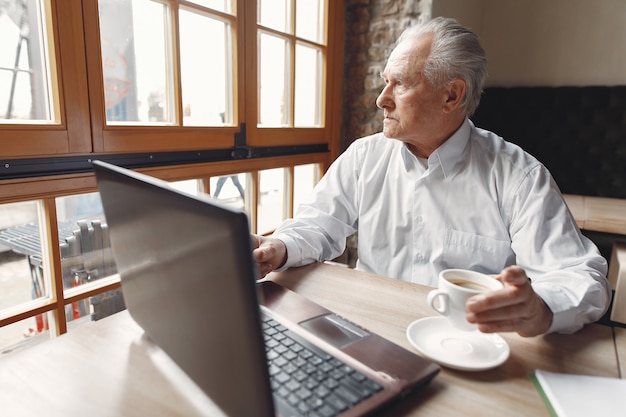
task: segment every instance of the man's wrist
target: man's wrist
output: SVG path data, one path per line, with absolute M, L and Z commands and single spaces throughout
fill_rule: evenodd
M 279 269 L 283 267 L 286 263 L 288 258 L 288 252 L 286 244 L 280 239 L 278 239 L 282 245 L 283 245 L 285 254 L 281 263 L 274 269 Z

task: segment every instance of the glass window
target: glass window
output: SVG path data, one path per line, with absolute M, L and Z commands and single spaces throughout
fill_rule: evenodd
M 171 182 L 170 185 L 174 188 L 181 191 L 194 195 L 199 195 L 203 190 L 203 180 L 192 179 L 191 180 L 187 180 Z
M 50 335 L 48 327 L 43 328 L 43 322 L 39 323 L 46 315 L 28 318 L 6 326 L 0 327 L 0 358 L 5 355 L 16 352 L 49 339 Z M 41 331 L 36 330 L 41 326 Z
M 233 41 L 232 37 L 233 27 L 229 21 L 220 20 L 224 16 L 212 15 L 205 9 L 186 7 L 178 10 L 180 73 L 181 92 L 177 93 L 175 82 L 176 60 L 174 56 L 171 9 L 167 4 L 149 0 L 99 0 L 99 5 L 106 118 L 108 124 L 118 124 L 208 126 L 234 125 Z M 197 4 L 223 11 L 229 11 L 231 7 L 230 1 L 204 1 Z M 176 107 L 179 95 L 182 102 L 180 122 L 177 117 Z
M 212 197 L 220 200 L 220 202 L 236 208 L 243 208 L 245 199 L 246 191 L 248 188 L 248 180 L 249 174 L 243 173 L 227 175 L 217 177 L 212 177 L 210 180 L 210 188 Z
M 179 15 L 180 23 L 180 46 L 183 113 L 183 124 L 189 126 L 216 126 L 233 124 L 233 87 L 231 70 L 233 66 L 231 48 L 231 28 L 229 24 L 189 10 L 181 10 Z
M 191 2 L 196 4 L 202 6 L 223 12 L 228 13 L 232 13 L 232 0 L 191 0 Z
M 30 261 L 27 256 L 17 252 L 7 246 L 2 245 L 0 255 L 0 310 L 12 307 L 30 301 L 37 294 L 36 287 L 31 275 L 31 266 Z M 0 241 L 4 242 L 6 235 L 3 233 L 0 237 Z
M 54 54 L 52 50 L 53 42 L 49 39 L 45 16 L 48 2 L 33 0 L 9 0 L 0 2 L 0 63 L 0 123 L 58 123 L 58 98 L 54 96 L 53 92 L 56 81 L 52 76 L 51 71 L 56 65 L 52 58 Z
M 150 123 L 171 124 L 175 122 L 175 116 L 172 89 L 172 69 L 170 65 L 171 60 L 167 51 L 171 50 L 168 39 L 168 7 L 151 0 L 99 0 L 99 12 L 103 78 L 105 99 L 106 118 L 107 124 Z
M 296 36 L 305 39 L 319 43 L 324 43 L 324 0 L 296 0 Z
M 324 0 L 288 1 L 276 1 L 259 0 L 258 53 L 258 95 L 258 127 L 281 127 L 285 128 L 322 127 L 324 121 L 322 115 L 323 105 L 322 101 L 324 84 L 324 56 L 325 52 L 324 41 L 325 19 Z M 293 33 L 290 15 L 295 6 L 295 36 Z
M 259 195 L 257 219 L 257 233 L 264 234 L 272 231 L 281 224 L 285 217 L 286 209 L 285 183 L 288 179 L 286 168 L 275 168 L 277 169 L 264 170 L 259 172 Z
M 63 285 L 65 298 L 72 296 L 82 286 L 117 273 L 109 236 L 109 231 L 99 193 L 88 193 L 79 195 L 57 198 L 56 205 L 58 220 Z M 116 289 L 105 293 L 71 302 L 65 306 L 65 311 L 68 327 L 77 325 L 81 323 L 101 318 L 119 311 L 125 308 L 121 292 Z
M 327 129 L 300 129 L 296 134 L 289 128 L 317 126 L 327 123 L 336 128 L 334 106 L 324 107 L 321 98 L 337 103 L 340 89 L 329 90 L 328 85 L 337 85 L 340 74 L 339 41 L 325 47 L 326 37 L 319 30 L 343 33 L 342 21 L 325 22 L 326 14 L 343 6 L 343 2 L 316 0 L 107 0 L 57 1 L 45 0 L 0 0 L 0 126 L 0 148 L 9 168 L 16 166 L 10 159 L 35 158 L 34 176 L 44 164 L 52 167 L 47 179 L 20 177 L 20 170 L 6 170 L 17 178 L 1 185 L 3 192 L 0 219 L 0 348 L 41 339 L 37 336 L 59 334 L 80 323 L 96 319 L 99 309 L 95 294 L 102 290 L 113 293 L 119 284 L 106 236 L 107 228 L 97 193 L 79 194 L 92 184 L 86 175 L 64 175 L 73 170 L 72 158 L 50 161 L 45 159 L 60 156 L 92 158 L 94 153 L 99 155 L 148 153 L 230 148 L 238 131 L 237 143 L 257 147 L 328 143 L 336 153 L 336 134 Z M 245 209 L 255 232 L 270 232 L 291 212 L 292 198 L 298 202 L 312 187 L 310 178 L 330 154 L 320 153 L 296 156 L 299 163 L 312 162 L 311 166 L 281 168 L 258 171 L 263 168 L 278 166 L 274 158 L 232 161 L 227 164 L 194 161 L 169 178 L 203 178 L 233 171 L 241 173 L 211 179 L 175 182 L 172 186 L 190 193 L 210 190 L 221 203 Z M 58 247 L 48 248 L 49 238 L 42 239 L 43 223 L 58 224 Z M 115 306 L 117 295 L 100 302 Z M 52 299 L 54 288 L 64 289 Z M 328 59 L 334 70 L 325 72 Z M 281 129 L 260 129 L 256 126 L 277 127 Z M 67 322 L 55 319 L 65 314 Z
M 63 287 L 66 292 L 71 289 L 114 274 L 118 271 L 113 258 L 109 236 L 108 226 L 104 215 L 99 193 L 89 193 L 80 195 L 56 198 L 63 283 Z M 75 311 L 68 315 L 68 320 L 71 316 L 77 318 L 89 313 L 88 308 L 81 306 L 79 314 Z
M 45 297 L 49 294 L 43 275 L 38 213 L 38 202 L 28 202 L 4 204 L 0 205 L 0 287 L 0 309 L 14 307 L 34 299 Z
M 45 298 L 49 296 L 50 285 L 44 278 L 38 215 L 39 207 L 38 201 L 0 204 L 0 311 L 7 309 L 13 309 L 37 299 Z M 47 331 L 48 327 L 48 319 L 46 313 L 5 327 L 0 328 L 0 348 L 22 342 L 22 339 Z
M 260 36 L 259 55 L 259 126 L 268 127 L 274 127 L 287 126 L 289 123 L 289 107 L 290 99 L 289 93 L 290 89 L 289 74 L 287 64 L 287 42 L 280 38 L 267 34 L 262 33 Z
M 308 198 L 320 178 L 320 168 L 319 164 L 308 164 L 306 165 L 299 165 L 294 167 L 294 190 L 293 205 L 294 213 L 297 213 L 298 206 L 307 198 Z
M 291 33 L 291 11 L 290 13 L 291 0 L 258 0 L 258 23 L 268 28 L 274 29 L 278 31 Z
M 116 288 L 103 293 L 91 296 L 85 299 L 77 300 L 65 306 L 68 332 L 80 325 L 90 321 L 96 321 L 116 313 L 125 309 L 126 307 L 123 297 L 121 288 Z
M 321 81 L 322 65 L 321 52 L 318 48 L 314 48 L 297 43 L 296 48 L 295 108 L 294 121 L 294 127 L 316 127 L 321 125 L 320 121 L 321 117 L 321 102 L 322 88 Z

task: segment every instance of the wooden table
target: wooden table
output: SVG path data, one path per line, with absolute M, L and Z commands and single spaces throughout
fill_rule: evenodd
M 0 359 L 0 407 L 3 416 L 142 416 L 219 416 L 210 401 L 200 392 L 160 349 L 144 336 L 142 331 L 125 311 L 96 322 L 91 322 L 56 339 Z M 612 327 L 591 325 L 572 335 L 555 334 L 533 338 L 523 338 L 513 334 L 502 334 L 511 347 L 511 355 L 506 363 L 495 369 L 479 372 L 464 372 L 443 368 L 441 373 L 423 390 L 385 410 L 384 416 L 500 416 L 505 415 L 528 416 L 549 416 L 548 412 L 527 374 L 539 368 L 547 371 L 613 377 L 620 377 Z M 298 292 L 351 320 L 413 351 L 405 335 L 406 327 L 416 319 L 434 314 L 424 300 L 430 288 L 327 264 L 316 264 L 270 275 L 270 279 Z M 626 332 L 616 333 L 622 358 L 626 358 Z

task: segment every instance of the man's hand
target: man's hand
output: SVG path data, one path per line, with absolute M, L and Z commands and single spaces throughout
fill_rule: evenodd
M 553 314 L 543 300 L 534 292 L 529 279 L 522 267 L 512 266 L 503 270 L 497 278 L 504 284 L 504 288 L 488 294 L 482 294 L 471 297 L 467 303 L 467 321 L 478 324 L 479 330 L 486 333 L 515 331 L 522 336 L 535 336 L 545 333 L 551 325 Z
M 279 268 L 287 261 L 287 250 L 285 244 L 280 239 L 252 234 L 253 250 L 252 255 L 257 264 L 261 276 L 258 278 L 262 278 L 275 269 Z

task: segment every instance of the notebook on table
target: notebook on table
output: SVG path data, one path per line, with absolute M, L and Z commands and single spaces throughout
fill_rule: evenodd
M 100 161 L 93 163 L 126 305 L 130 314 L 152 341 L 156 344 L 229 416 L 256 417 L 283 416 L 358 416 L 368 414 L 428 383 L 440 371 L 438 366 L 347 320 L 296 293 L 268 280 L 256 281 L 257 269 L 251 255 L 252 247 L 247 217 L 244 212 L 230 208 L 205 195 L 194 196 L 172 188 L 167 182 Z

